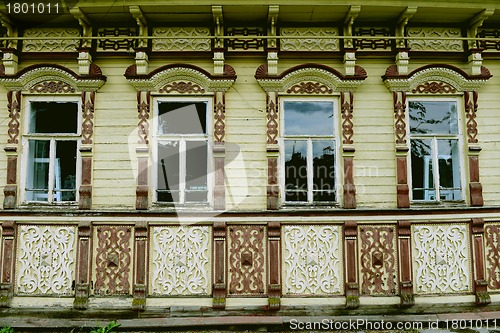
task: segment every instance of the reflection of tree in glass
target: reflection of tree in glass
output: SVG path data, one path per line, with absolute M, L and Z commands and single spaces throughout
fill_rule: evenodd
M 298 189 L 307 190 L 307 173 L 302 174 L 301 172 L 305 169 L 307 164 L 306 160 L 306 156 L 302 156 L 302 153 L 299 151 L 295 151 L 295 141 L 290 159 L 286 161 L 286 185 L 287 189 Z

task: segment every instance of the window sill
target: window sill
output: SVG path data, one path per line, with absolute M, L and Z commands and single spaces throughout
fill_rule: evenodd
M 200 203 L 182 204 L 164 203 L 158 202 L 154 202 L 156 203 L 152 203 L 150 210 L 156 210 L 175 211 L 179 210 L 180 211 L 209 211 L 213 209 L 211 204 L 209 203 Z
M 17 208 L 20 209 L 30 209 L 35 207 L 38 208 L 58 209 L 66 209 L 70 208 L 79 209 L 78 204 L 78 202 L 53 203 L 33 202 L 25 202 L 20 204 Z
M 463 200 L 459 200 L 461 201 L 411 201 L 409 205 L 413 208 L 424 207 L 464 207 L 468 204 Z

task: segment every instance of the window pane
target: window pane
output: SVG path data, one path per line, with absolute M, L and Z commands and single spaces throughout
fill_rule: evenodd
M 77 126 L 78 122 L 77 118 L 78 114 L 78 103 L 74 102 L 30 102 L 30 124 L 29 133 L 77 133 Z
M 411 142 L 411 164 L 413 195 L 413 200 L 436 200 L 433 173 L 432 150 L 432 140 L 427 140 L 413 139 Z
M 207 145 L 207 141 L 186 141 L 186 202 L 203 202 L 207 201 Z
M 438 150 L 439 170 L 440 192 L 441 200 L 461 200 L 461 189 L 460 174 L 459 157 L 458 140 L 438 140 Z
M 179 141 L 165 141 L 158 143 L 158 154 L 157 177 L 158 183 L 157 196 L 157 200 L 161 202 L 179 202 Z
M 307 201 L 307 141 L 291 140 L 285 140 L 285 201 Z
M 284 101 L 284 124 L 284 135 L 334 135 L 333 102 L 328 102 L 324 101 L 318 102 L 300 102 Z
M 335 143 L 333 140 L 327 141 L 318 141 L 312 141 L 313 149 L 313 201 L 335 201 L 335 176 L 334 161 Z
M 76 201 L 76 177 L 77 141 L 56 141 L 56 157 L 54 165 L 54 201 Z
M 26 201 L 48 201 L 48 189 L 49 167 L 50 141 L 46 140 L 30 140 L 28 144 L 28 163 L 27 170 L 28 168 L 26 183 Z
M 410 132 L 413 134 L 457 134 L 458 132 L 457 107 L 456 102 L 452 101 L 417 101 L 409 101 Z
M 204 102 L 193 103 L 173 102 L 159 102 L 158 133 L 161 134 L 206 134 L 206 115 L 207 104 Z

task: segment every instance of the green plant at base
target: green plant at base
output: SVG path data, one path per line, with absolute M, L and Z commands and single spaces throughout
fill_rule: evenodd
M 4 327 L 0 328 L 0 333 L 14 333 L 14 331 L 11 327 L 7 326 L 8 327 Z
M 111 333 L 115 331 L 113 330 L 121 325 L 119 324 L 114 321 L 112 321 L 106 326 L 101 327 L 93 329 L 90 333 Z M 1 331 L 0 333 L 2 333 Z

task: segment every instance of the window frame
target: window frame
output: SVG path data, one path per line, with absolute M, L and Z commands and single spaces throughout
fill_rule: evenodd
M 214 178 L 213 173 L 214 169 L 213 154 L 213 131 L 212 127 L 213 117 L 212 113 L 213 107 L 213 96 L 200 97 L 194 96 L 179 97 L 171 96 L 156 96 L 152 98 L 153 110 L 153 131 L 151 131 L 152 145 L 152 169 L 149 176 L 153 194 L 151 197 L 152 204 L 157 206 L 176 207 L 213 206 L 213 196 Z M 181 150 L 182 145 L 185 149 L 185 143 L 188 141 L 198 141 L 204 136 L 197 134 L 158 134 L 159 124 L 159 104 L 162 102 L 182 103 L 197 102 L 202 102 L 206 103 L 206 133 L 204 137 L 207 141 L 207 201 L 199 202 L 185 202 L 185 180 L 179 184 L 184 186 L 180 191 L 179 198 L 183 198 L 183 201 L 175 202 L 168 202 L 158 201 L 158 195 L 157 191 L 158 187 L 158 142 L 172 140 L 179 141 L 179 154 L 181 158 L 179 160 L 179 177 L 185 176 L 186 172 L 186 156 L 185 151 Z
M 309 96 L 298 97 L 292 96 L 279 96 L 280 118 L 280 135 L 278 139 L 280 154 L 278 161 L 278 167 L 281 172 L 279 173 L 280 195 L 280 204 L 283 206 L 339 206 L 342 201 L 340 197 L 342 184 L 341 179 L 341 158 L 339 124 L 339 100 L 340 96 L 334 95 L 329 97 Z M 313 136 L 303 135 L 285 135 L 285 109 L 284 102 L 333 102 L 333 129 L 334 133 L 330 136 L 326 135 Z M 307 194 L 308 201 L 286 201 L 286 191 L 285 144 L 285 140 L 289 137 L 296 138 L 307 142 L 307 181 L 308 185 Z M 312 169 L 313 158 L 312 143 L 313 139 L 334 140 L 335 144 L 334 161 L 335 179 L 335 201 L 314 201 L 313 190 L 313 167 Z
M 406 117 L 406 127 L 408 139 L 409 152 L 407 155 L 407 168 L 409 192 L 409 199 L 412 204 L 445 204 L 464 203 L 466 199 L 466 183 L 465 142 L 463 131 L 464 124 L 463 124 L 465 112 L 462 95 L 446 96 L 422 96 L 408 95 L 406 102 L 406 108 L 408 111 Z M 410 102 L 456 102 L 457 134 L 436 134 L 412 135 L 410 128 Z M 411 139 L 431 140 L 432 144 L 432 161 L 433 179 L 435 190 L 435 200 L 419 200 L 413 198 L 413 187 L 412 166 Z M 460 199 L 456 200 L 442 200 L 440 193 L 439 170 L 439 155 L 437 151 L 438 140 L 447 140 L 457 140 L 459 158 L 458 159 L 461 188 L 460 191 Z
M 22 95 L 22 109 L 21 114 L 23 127 L 22 136 L 21 181 L 20 180 L 21 192 L 21 203 L 29 205 L 47 205 L 68 206 L 66 205 L 77 206 L 79 203 L 79 188 L 81 184 L 82 160 L 80 151 L 82 130 L 82 103 L 81 96 L 71 95 L 60 96 L 48 95 Z M 77 103 L 77 129 L 76 133 L 29 133 L 29 129 L 31 124 L 31 102 L 54 102 Z M 54 185 L 55 146 L 55 141 L 76 141 L 76 157 L 75 180 L 75 201 L 54 201 L 53 198 L 55 185 Z M 27 185 L 29 157 L 29 140 L 49 140 L 49 164 L 48 187 L 48 201 L 29 201 L 27 198 Z

